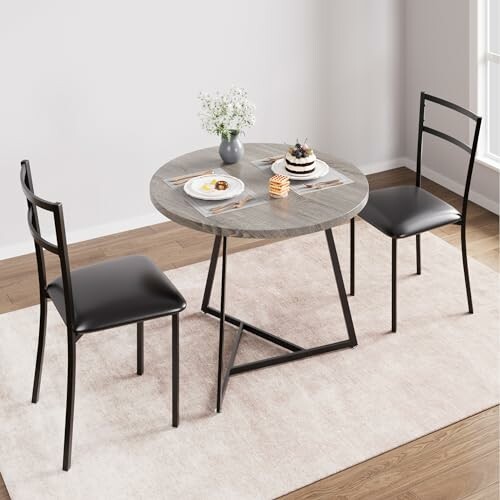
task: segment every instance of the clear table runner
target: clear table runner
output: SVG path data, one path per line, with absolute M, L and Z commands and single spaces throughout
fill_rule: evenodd
M 354 181 L 330 165 L 329 171 L 326 175 L 318 179 L 306 180 L 294 180 L 290 179 L 290 189 L 300 195 L 325 189 L 329 189 L 339 187 L 354 182 Z M 268 175 L 269 179 L 274 174 L 271 168 L 271 164 L 267 158 L 252 161 L 251 163 L 257 168 Z M 331 185 L 325 184 L 336 181 L 340 183 Z
M 230 199 L 220 200 L 203 200 L 192 197 L 183 192 L 183 194 L 187 202 L 201 214 L 206 217 L 226 214 L 234 211 L 241 210 L 262 204 L 270 200 L 267 195 L 259 195 L 246 187 L 243 193 Z M 176 185 L 173 180 L 174 178 L 164 178 L 163 180 L 171 189 L 183 191 L 184 184 Z M 215 168 L 212 175 L 230 175 L 222 168 Z M 237 206 L 238 201 L 251 197 L 241 206 Z M 221 208 L 227 206 L 227 208 L 218 212 L 217 209 Z

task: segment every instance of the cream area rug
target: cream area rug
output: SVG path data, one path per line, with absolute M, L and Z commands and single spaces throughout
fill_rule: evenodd
M 45 360 L 39 404 L 30 404 L 37 336 L 38 306 L 0 316 L 0 469 L 13 499 L 267 499 L 283 494 L 480 411 L 497 403 L 498 303 L 498 275 L 475 261 L 470 262 L 475 315 L 468 315 L 460 252 L 429 233 L 422 237 L 423 275 L 415 276 L 415 239 L 404 240 L 399 243 L 399 332 L 390 334 L 390 240 L 360 221 L 357 226 L 357 295 L 349 300 L 359 343 L 358 347 L 231 377 L 221 415 L 214 412 L 215 400 L 218 322 L 199 312 L 208 263 L 204 262 L 167 273 L 185 295 L 189 305 L 181 317 L 181 419 L 179 429 L 170 427 L 170 319 L 163 319 L 146 324 L 145 375 L 135 376 L 136 342 L 134 326 L 85 336 L 77 345 L 77 387 L 72 471 L 61 471 L 66 379 L 66 332 L 54 308 L 50 306 Z M 324 234 L 319 233 L 228 256 L 227 311 L 306 347 L 347 338 Z M 280 348 L 244 333 L 237 362 L 283 353 Z M 346 282 L 348 278 L 348 233 L 346 225 L 334 230 Z M 227 335 L 229 345 L 236 330 L 228 326 Z

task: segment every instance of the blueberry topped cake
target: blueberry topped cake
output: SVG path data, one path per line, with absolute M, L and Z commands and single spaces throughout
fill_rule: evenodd
M 312 148 L 311 148 L 305 143 L 301 145 L 298 141 L 292 148 L 291 146 L 285 156 L 286 165 L 285 166 L 286 170 L 294 174 L 311 174 L 315 169 L 316 157 Z

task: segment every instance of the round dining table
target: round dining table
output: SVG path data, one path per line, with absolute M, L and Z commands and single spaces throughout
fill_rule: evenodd
M 363 208 L 367 202 L 369 189 L 366 177 L 355 165 L 325 153 L 315 152 L 318 159 L 326 163 L 347 182 L 327 188 L 317 189 L 312 185 L 299 193 L 292 189 L 286 198 L 276 199 L 268 196 L 268 182 L 272 173 L 269 165 L 276 158 L 283 157 L 288 148 L 285 144 L 254 143 L 245 145 L 245 156 L 237 163 L 229 165 L 222 163 L 216 147 L 198 150 L 178 157 L 165 164 L 153 175 L 150 185 L 151 201 L 158 210 L 170 220 L 192 229 L 214 234 L 214 241 L 201 308 L 202 311 L 219 319 L 219 346 L 216 408 L 220 413 L 228 382 L 231 376 L 249 371 L 305 358 L 358 345 L 332 231 L 335 226 L 351 222 L 351 245 L 354 246 L 354 218 Z M 324 230 L 347 331 L 347 339 L 311 348 L 304 348 L 227 313 L 226 281 L 227 237 L 266 239 L 279 239 L 299 236 Z M 199 209 L 184 191 L 183 184 L 193 176 L 212 171 L 226 173 L 243 181 L 252 201 L 238 209 L 209 212 Z M 285 349 L 284 354 L 242 364 L 234 364 L 243 332 L 260 337 Z M 210 306 L 210 300 L 221 247 L 222 247 L 220 309 Z M 228 360 L 225 364 L 223 357 L 226 323 L 238 328 Z M 354 269 L 351 251 L 351 295 L 354 291 Z

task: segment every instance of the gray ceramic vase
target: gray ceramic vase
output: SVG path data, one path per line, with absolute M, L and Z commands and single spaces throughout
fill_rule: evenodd
M 232 164 L 236 163 L 242 159 L 244 154 L 244 147 L 242 143 L 239 138 L 239 131 L 232 130 L 229 140 L 223 136 L 221 142 L 219 149 L 220 156 L 225 164 Z

